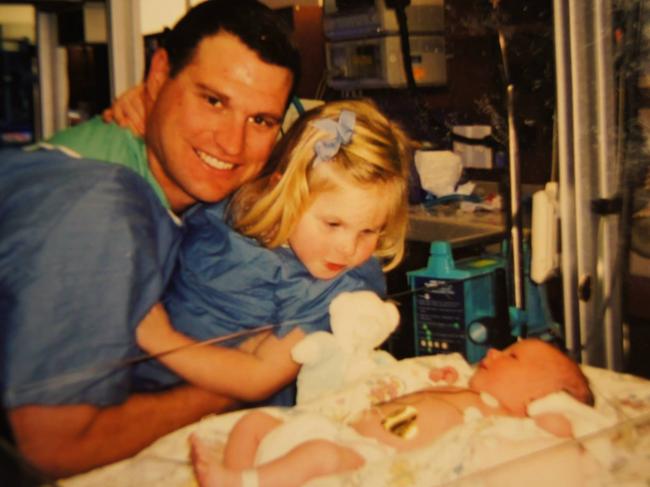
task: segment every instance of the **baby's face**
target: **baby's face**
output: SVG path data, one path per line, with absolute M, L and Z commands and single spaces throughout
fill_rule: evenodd
M 549 345 L 538 340 L 522 340 L 501 351 L 490 349 L 487 355 L 479 364 L 469 383 L 471 389 L 480 392 L 486 392 L 496 398 L 503 407 L 518 415 L 525 415 L 527 404 L 536 399 L 558 390 L 560 378 L 556 377 L 558 369 L 562 369 L 562 361 L 567 360 L 560 352 Z

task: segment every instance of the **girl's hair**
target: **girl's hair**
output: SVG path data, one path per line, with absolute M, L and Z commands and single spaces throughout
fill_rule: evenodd
M 356 121 L 350 143 L 342 144 L 337 154 L 330 160 L 318 162 L 329 166 L 359 186 L 383 184 L 388 211 L 386 223 L 380 235 L 375 255 L 385 261 L 384 269 L 388 270 L 395 267 L 403 257 L 408 218 L 408 181 L 412 150 L 411 142 L 401 128 L 391 121 L 370 100 L 346 100 L 327 103 L 307 112 L 297 120 L 276 146 L 264 171 L 259 178 L 242 186 L 234 196 L 229 209 L 230 222 L 239 232 L 256 239 L 266 247 L 274 248 L 286 243 L 296 224 L 318 193 L 331 188 L 334 183 L 326 177 L 329 171 L 314 171 L 315 145 L 317 141 L 330 139 L 334 136 L 314 126 L 313 121 L 326 118 L 337 122 L 342 111 L 347 110 L 355 113 Z

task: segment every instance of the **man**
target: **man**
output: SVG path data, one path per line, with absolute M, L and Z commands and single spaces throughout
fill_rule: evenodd
M 281 120 L 298 74 L 298 56 L 275 14 L 256 1 L 211 0 L 194 7 L 172 30 L 166 48 L 155 53 L 145 83 L 147 120 L 145 144 L 122 129 L 94 120 L 53 137 L 51 142 L 66 148 L 0 154 L 0 315 L 3 319 L 0 364 L 3 406 L 16 447 L 28 462 L 51 477 L 63 477 L 130 456 L 164 434 L 208 414 L 232 407 L 233 401 L 190 386 L 154 393 L 133 393 L 129 368 L 121 365 L 140 353 L 135 344 L 134 329 L 150 307 L 158 301 L 171 271 L 180 234 L 176 218 L 196 202 L 217 202 L 262 170 L 278 134 Z

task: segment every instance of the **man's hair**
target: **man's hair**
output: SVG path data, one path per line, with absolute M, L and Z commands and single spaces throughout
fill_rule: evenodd
M 323 162 L 361 187 L 381 185 L 388 212 L 386 224 L 380 235 L 375 255 L 385 261 L 384 269 L 388 270 L 396 266 L 403 257 L 408 218 L 408 204 L 407 199 L 409 167 L 412 155 L 412 142 L 400 127 L 386 117 L 371 100 L 342 100 L 326 103 L 303 114 L 274 148 L 268 164 L 260 178 L 241 187 L 235 195 L 230 207 L 231 224 L 240 232 L 256 239 L 271 249 L 286 244 L 297 222 L 319 193 L 332 188 L 333 182 L 327 176 L 314 171 L 315 143 L 333 136 L 313 125 L 314 120 L 326 118 L 337 121 L 343 110 L 355 112 L 356 120 L 350 143 L 342 144 L 336 155 L 330 160 Z
M 167 51 L 170 65 L 170 77 L 174 77 L 190 63 L 198 45 L 203 39 L 225 31 L 236 36 L 249 48 L 258 54 L 260 58 L 267 63 L 290 69 L 293 75 L 292 94 L 297 84 L 300 74 L 300 61 L 299 52 L 290 40 L 290 29 L 284 20 L 272 10 L 256 0 L 208 0 L 190 9 L 165 36 L 164 46 Z

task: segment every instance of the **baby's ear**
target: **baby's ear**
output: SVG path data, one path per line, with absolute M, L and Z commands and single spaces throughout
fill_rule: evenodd
M 542 413 L 532 417 L 532 418 L 539 427 L 558 437 L 567 438 L 573 437 L 573 432 L 571 423 L 566 417 L 559 413 L 547 412 L 549 413 Z

